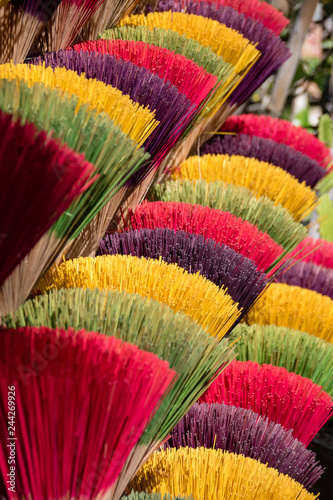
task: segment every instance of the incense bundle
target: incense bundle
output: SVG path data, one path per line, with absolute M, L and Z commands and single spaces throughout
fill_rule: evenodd
M 299 244 L 289 256 L 290 257 L 294 256 L 300 259 L 304 262 L 312 262 L 317 265 L 329 269 L 333 269 L 333 243 L 327 241 L 323 239 L 314 239 L 310 237 L 307 237 Z
M 184 231 L 188 233 L 202 235 L 205 239 L 211 239 L 218 243 L 227 245 L 239 253 L 252 260 L 260 271 L 266 271 L 283 252 L 283 248 L 273 241 L 267 234 L 260 231 L 253 225 L 231 214 L 199 205 L 192 205 L 184 203 L 160 202 L 146 203 L 137 206 L 135 212 L 131 214 L 131 225 L 133 229 L 146 229 L 165 228 Z
M 2 190 L 0 209 L 1 216 L 0 223 L 0 257 L 1 261 L 0 280 L 0 286 L 39 240 L 57 220 L 62 213 L 71 205 L 72 201 L 87 189 L 96 179 L 94 167 L 85 160 L 84 156 L 78 154 L 68 147 L 48 138 L 45 132 L 40 132 L 31 124 L 22 125 L 19 120 L 15 121 L 12 115 L 0 111 L 0 183 Z M 3 304 L 1 299 L 0 315 L 2 314 Z
M 45 29 L 45 31 L 42 36 L 42 43 L 44 43 L 44 48 L 43 52 L 47 50 L 48 52 L 61 49 L 71 44 L 97 10 L 106 0 L 62 0 L 53 15 Z
M 123 18 L 120 22 L 120 26 L 135 26 L 144 25 L 153 28 L 171 29 L 179 34 L 194 39 L 203 45 L 211 48 L 217 55 L 221 55 L 226 62 L 232 64 L 236 72 L 240 74 L 245 74 L 259 57 L 260 53 L 247 39 L 237 32 L 216 21 L 200 16 L 189 14 L 173 12 L 156 12 L 145 15 L 134 15 Z
M 171 42 L 176 46 L 176 50 L 169 50 L 163 46 L 165 42 L 164 37 L 162 46 L 157 46 L 155 41 L 150 39 L 150 44 L 141 41 L 112 39 L 85 42 L 74 46 L 74 50 L 81 51 L 95 52 L 112 55 L 125 60 L 129 60 L 136 65 L 143 66 L 150 71 L 171 82 L 194 103 L 198 105 L 196 123 L 218 106 L 223 103 L 229 91 L 240 78 L 233 70 L 233 67 L 222 59 L 217 57 L 214 53 L 209 54 L 211 60 L 214 55 L 214 61 L 217 65 L 216 69 L 209 65 L 209 72 L 201 65 L 203 57 L 200 50 L 195 62 L 192 58 L 198 52 L 197 48 L 186 51 L 186 56 L 179 53 L 178 40 L 174 40 L 176 33 L 171 31 L 159 30 L 166 33 Z M 113 29 L 107 36 L 113 37 Z
M 311 262 L 304 262 L 297 262 L 279 276 L 277 278 L 278 282 L 312 290 L 322 295 L 325 295 L 333 299 L 333 270 L 324 268 Z
M 137 446 L 132 450 L 131 461 L 119 478 L 117 487 L 122 493 L 127 483 L 136 472 L 145 455 L 161 443 L 177 422 L 204 391 L 220 371 L 233 357 L 233 351 L 226 340 L 220 342 L 181 313 L 175 313 L 168 307 L 153 300 L 147 300 L 137 294 L 129 294 L 124 292 L 75 289 L 51 291 L 27 302 L 14 314 L 4 319 L 6 324 L 61 327 L 66 328 L 71 327 L 75 329 L 83 326 L 88 330 L 92 328 L 103 335 L 116 337 L 136 345 L 141 349 L 148 351 L 169 362 L 170 367 L 177 372 L 178 378 L 152 419 Z
M 72 148 L 85 155 L 86 159 L 95 165 L 98 178 L 66 211 L 57 221 L 48 234 L 44 237 L 4 284 L 1 293 L 6 297 L 6 311 L 15 310 L 27 297 L 40 274 L 73 242 L 75 246 L 70 250 L 71 254 L 76 250 L 79 255 L 89 254 L 97 249 L 100 238 L 105 234 L 108 218 L 112 213 L 115 194 L 119 191 L 129 177 L 135 173 L 149 158 L 144 152 L 111 121 L 107 114 L 90 110 L 87 105 L 79 104 L 79 99 L 60 90 L 53 90 L 41 84 L 33 84 L 30 89 L 24 81 L 11 81 L 2 79 L 0 83 L 0 109 L 12 112 L 15 118 L 20 118 L 23 123 L 32 122 L 55 138 L 59 138 Z M 81 248 L 77 239 L 82 231 L 85 235 L 84 244 Z
M 239 306 L 243 312 L 248 309 L 253 302 L 261 293 L 267 285 L 267 280 L 264 274 L 259 271 L 251 260 L 244 257 L 225 245 L 219 245 L 214 241 L 209 239 L 205 241 L 203 236 L 187 233 L 183 231 L 177 231 L 166 229 L 142 229 L 108 235 L 100 242 L 99 255 L 129 255 L 154 259 L 161 259 L 166 262 L 175 264 L 192 274 L 199 273 L 206 278 L 225 290 Z
M 214 88 L 218 82 L 217 77 L 206 71 L 192 60 L 165 48 L 142 42 L 118 40 L 97 40 L 85 42 L 74 46 L 75 53 L 79 53 L 79 57 L 83 58 L 85 52 L 97 55 L 109 55 L 132 63 L 138 66 L 143 67 L 164 80 L 170 82 L 193 103 L 198 106 L 203 103 Z M 59 53 L 54 57 L 59 58 Z
M 291 430 L 287 431 L 280 425 L 274 423 L 250 410 L 222 404 L 195 404 L 175 427 L 172 432 L 167 446 L 178 448 L 184 447 L 197 448 L 201 447 L 219 449 L 252 458 L 287 475 L 307 488 L 311 487 L 322 475 L 323 469 L 319 466 L 314 453 L 306 448 L 301 442 L 293 438 Z
M 267 28 L 274 32 L 277 36 L 281 34 L 282 30 L 289 24 L 289 20 L 279 11 L 271 5 L 260 0 L 248 0 L 245 2 L 241 0 L 204 0 L 207 4 L 215 6 L 219 8 L 223 6 L 229 7 L 250 18 L 263 24 Z
M 333 367 L 332 363 L 333 351 L 333 345 L 329 342 L 323 340 L 307 333 L 280 326 L 272 325 L 261 325 L 255 324 L 250 326 L 243 324 L 239 324 L 230 335 L 230 340 L 238 340 L 235 346 L 238 361 L 253 361 L 262 364 L 271 364 L 275 366 L 284 367 L 289 371 L 310 379 L 316 384 L 323 387 L 326 392 L 333 396 Z
M 280 424 L 287 430 L 292 429 L 292 436 L 307 446 L 315 435 L 333 414 L 333 401 L 329 394 L 323 391 L 321 387 L 315 384 L 309 379 L 289 372 L 284 368 L 263 364 L 262 366 L 252 361 L 233 361 L 216 379 L 200 399 L 202 403 L 211 403 L 225 404 L 252 410 L 272 422 Z
M 208 500 L 218 500 L 222 499 L 235 500 L 242 498 L 246 500 L 264 500 L 268 498 L 272 500 L 278 500 L 282 498 L 308 500 L 319 497 L 307 492 L 303 486 L 286 475 L 279 474 L 277 470 L 267 466 L 253 459 L 220 450 L 208 449 L 202 447 L 196 449 L 190 448 L 170 449 L 163 451 L 157 451 L 142 468 L 132 482 L 130 486 L 139 491 L 158 492 L 162 495 L 166 493 L 173 495 L 188 495 L 193 494 L 194 498 L 204 498 Z
M 154 163 L 162 161 L 165 156 L 182 133 L 195 114 L 195 106 L 174 86 L 155 75 L 143 67 L 139 67 L 129 62 L 106 55 L 93 53 L 68 51 L 62 51 L 44 55 L 44 64 L 53 68 L 64 67 L 90 79 L 95 79 L 119 89 L 123 95 L 128 95 L 133 101 L 154 112 L 155 119 L 159 122 L 156 128 L 148 137 L 143 145 L 146 150 L 154 159 Z M 139 182 L 142 175 L 149 173 L 144 171 L 139 177 L 135 176 L 135 183 Z M 35 63 L 41 62 L 42 58 L 35 59 Z
M 333 160 L 330 150 L 326 147 L 324 143 L 311 134 L 304 128 L 293 125 L 291 122 L 262 115 L 262 116 L 248 114 L 230 117 L 222 127 L 222 131 L 227 132 L 232 132 L 238 134 L 254 135 L 260 137 L 267 138 L 279 143 L 289 146 L 318 162 L 322 167 L 327 168 Z
M 194 61 L 198 65 L 203 68 L 208 72 L 217 77 L 220 83 L 224 84 L 227 80 L 231 81 L 231 78 L 234 78 L 232 86 L 234 86 L 239 78 L 235 72 L 232 65 L 225 62 L 223 58 L 217 55 L 208 47 L 203 45 L 191 38 L 187 38 L 169 29 L 163 29 L 155 27 L 151 28 L 147 26 L 124 26 L 108 30 L 101 34 L 101 39 L 107 40 L 143 41 L 148 44 L 167 49 L 172 51 Z M 76 49 L 90 46 L 90 42 L 73 47 Z M 93 43 L 102 43 L 98 41 Z
M 306 289 L 281 283 L 273 283 L 266 292 L 248 313 L 245 321 L 249 324 L 257 324 L 268 325 L 272 324 L 306 332 L 310 334 L 318 337 L 326 341 L 333 342 L 333 301 L 328 297 L 311 290 Z
M 239 156 L 217 155 L 205 155 L 203 156 L 193 156 L 182 162 L 178 168 L 173 172 L 173 179 L 179 179 L 183 180 L 188 179 L 203 179 L 207 181 L 219 181 L 245 187 L 255 192 L 257 197 L 266 196 L 273 201 L 275 205 L 279 204 L 287 209 L 297 222 L 311 212 L 315 206 L 316 200 L 316 193 L 307 186 L 298 182 L 294 177 L 280 168 L 265 162 L 261 162 L 256 159 Z
M 288 210 L 280 205 L 275 205 L 267 196 L 256 197 L 254 192 L 242 186 L 237 186 L 220 182 L 221 181 L 209 182 L 202 180 L 177 180 L 154 185 L 149 195 L 150 200 L 158 201 L 197 204 L 211 208 L 229 212 L 234 215 L 242 218 L 257 226 L 259 230 L 266 232 L 269 236 L 286 250 L 289 251 L 305 238 L 307 233 L 306 229 L 302 224 L 295 222 Z
M 106 29 L 116 25 L 126 12 L 128 16 L 138 3 L 138 0 L 111 0 L 107 1 L 104 1 L 102 5 L 98 8 L 82 31 L 82 40 L 94 40 Z
M 71 288 L 93 288 L 123 290 L 129 293 L 136 293 L 169 305 L 175 311 L 182 311 L 203 327 L 213 336 L 221 338 L 226 334 L 237 320 L 240 314 L 236 304 L 226 292 L 200 275 L 191 274 L 174 264 L 167 264 L 163 261 L 151 260 L 129 256 L 121 256 L 117 255 L 92 258 L 81 258 L 76 260 L 63 262 L 58 267 L 47 272 L 37 285 L 37 289 L 43 292 L 50 289 Z
M 0 2 L 0 64 L 12 61 L 16 64 L 24 61 L 35 38 L 49 20 L 62 0 L 13 0 L 5 2 Z
M 260 52 L 260 57 L 255 63 L 246 76 L 233 92 L 230 98 L 231 103 L 238 106 L 249 98 L 254 91 L 288 59 L 291 55 L 289 50 L 282 40 L 259 22 L 256 22 L 253 18 L 249 18 L 233 9 L 229 7 L 212 5 L 204 1 L 199 2 L 191 0 L 161 0 L 157 5 L 156 10 L 160 12 L 170 11 L 175 12 L 183 12 L 215 20 L 224 25 L 238 32 L 255 45 Z
M 8 441 L 16 450 L 15 468 L 16 472 L 15 493 L 9 493 L 9 497 L 63 498 L 71 491 L 71 498 L 94 497 L 108 494 L 112 499 L 112 486 L 132 448 L 140 437 L 157 405 L 175 379 L 176 372 L 170 369 L 167 362 L 158 359 L 155 355 L 140 350 L 136 347 L 114 338 L 105 338 L 93 332 L 66 330 L 54 330 L 43 327 L 12 330 L 2 330 L 0 335 L 1 393 L 1 405 L 3 409 L 7 406 L 8 394 L 12 394 L 16 403 L 16 417 L 21 426 L 21 432 L 14 433 L 16 440 L 8 440 L 8 419 L 6 410 L 1 412 L 0 489 L 2 496 L 8 493 L 6 481 L 10 470 L 8 463 Z M 13 386 L 8 387 L 8 381 L 12 381 Z M 95 481 L 88 480 L 93 476 Z
M 61 68 L 45 68 L 41 66 L 29 65 L 20 65 L 6 64 L 0 66 L 0 79 L 24 81 L 30 86 L 34 83 L 42 83 L 48 87 L 55 89 L 62 90 L 78 97 L 80 103 L 87 104 L 98 112 L 106 112 L 109 116 L 121 129 L 126 135 L 127 133 L 140 147 L 156 127 L 158 123 L 154 119 L 154 113 L 149 110 L 142 107 L 132 101 L 128 96 L 124 95 L 117 89 L 96 80 L 87 80 L 84 75 L 78 76 L 75 72 Z
M 270 139 L 240 133 L 235 135 L 216 135 L 201 148 L 200 154 L 203 155 L 209 154 L 213 155 L 217 154 L 222 155 L 238 155 L 257 159 L 280 167 L 288 172 L 300 181 L 305 183 L 312 188 L 327 174 L 327 170 L 314 160 L 289 146 Z

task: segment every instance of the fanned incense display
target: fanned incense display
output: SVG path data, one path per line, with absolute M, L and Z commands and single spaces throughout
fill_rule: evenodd
M 173 264 L 167 264 L 162 261 L 151 260 L 129 256 L 121 256 L 117 255 L 92 258 L 81 258 L 76 260 L 63 262 L 56 268 L 48 272 L 37 285 L 37 289 L 41 291 L 57 288 L 92 288 L 124 290 L 130 293 L 138 293 L 143 296 L 168 304 L 174 311 L 182 311 L 197 323 L 206 328 L 211 335 L 221 338 L 230 330 L 239 317 L 237 305 L 225 291 L 198 274 L 193 275 Z
M 131 225 L 133 229 L 150 228 L 148 229 L 163 228 L 178 230 L 183 230 L 189 233 L 202 235 L 205 239 L 211 239 L 221 244 L 225 244 L 253 261 L 259 270 L 266 271 L 282 254 L 284 249 L 265 233 L 263 233 L 250 223 L 232 215 L 228 212 L 212 209 L 198 205 L 193 205 L 185 203 L 159 202 L 152 202 L 138 205 L 135 212 L 131 214 Z
M 281 326 L 271 325 L 262 325 L 254 324 L 250 326 L 243 324 L 239 324 L 232 332 L 230 336 L 230 340 L 238 340 L 235 346 L 238 360 L 243 361 L 251 360 L 261 364 L 270 364 L 286 368 L 289 371 L 310 379 L 315 383 L 320 386 L 333 397 L 333 344 L 307 333 Z
M 210 182 L 203 180 L 178 180 L 154 185 L 149 194 L 149 198 L 158 201 L 197 204 L 211 208 L 229 212 L 246 220 L 255 225 L 263 232 L 267 232 L 272 239 L 289 251 L 305 238 L 307 231 L 305 227 L 300 223 L 295 222 L 288 210 L 280 205 L 275 205 L 274 202 L 265 196 L 257 198 L 254 192 L 242 186 L 236 186 L 232 184 L 227 184 L 220 181 Z
M 272 283 L 266 292 L 248 313 L 245 320 L 249 324 L 257 324 L 268 325 L 272 324 L 306 332 L 322 339 L 333 343 L 333 301 L 328 297 L 311 290 L 280 283 Z
M 324 471 L 317 463 L 315 454 L 309 450 L 299 441 L 293 438 L 291 430 L 287 431 L 280 425 L 274 423 L 252 411 L 223 404 L 195 404 L 175 427 L 166 446 L 178 448 L 187 446 L 193 448 L 201 447 L 225 450 L 230 452 L 247 456 L 276 469 L 281 473 L 287 475 L 307 488 L 311 487 L 321 476 Z
M 216 135 L 201 148 L 200 153 L 202 155 L 208 154 L 237 155 L 253 158 L 278 166 L 285 170 L 295 177 L 301 182 L 305 182 L 309 186 L 313 188 L 327 173 L 326 169 L 313 159 L 285 144 L 276 142 L 271 139 L 243 134 L 229 135 Z
M 222 403 L 251 410 L 268 419 L 272 422 L 281 424 L 287 430 L 292 429 L 292 436 L 307 446 L 316 434 L 333 414 L 333 401 L 329 394 L 309 379 L 289 372 L 284 368 L 263 364 L 262 366 L 252 361 L 233 361 L 210 386 L 199 401 L 205 403 Z
M 268 283 L 265 274 L 258 271 L 254 263 L 249 259 L 236 252 L 226 245 L 218 245 L 212 240 L 204 240 L 203 236 L 180 231 L 176 231 L 168 229 L 140 229 L 107 236 L 100 242 L 99 255 L 128 255 L 156 259 L 161 259 L 168 263 L 174 263 L 193 274 L 199 273 L 226 291 L 239 306 L 240 310 L 244 313 L 265 288 Z
M 223 499 L 234 500 L 241 498 L 248 500 L 279 500 L 286 498 L 293 500 L 314 500 L 319 497 L 307 492 L 303 486 L 286 475 L 277 473 L 278 471 L 250 458 L 235 454 L 201 447 L 196 449 L 189 448 L 171 449 L 156 452 L 142 468 L 130 485 L 138 491 L 158 492 L 162 494 L 168 493 L 172 495 L 189 495 L 193 494 L 195 498 L 204 498 L 208 500 L 219 500 Z
M 316 193 L 307 186 L 298 182 L 295 178 L 280 168 L 265 162 L 261 162 L 256 159 L 239 156 L 217 155 L 205 155 L 203 156 L 192 156 L 179 165 L 173 174 L 173 179 L 203 179 L 207 181 L 220 181 L 240 186 L 243 186 L 255 192 L 257 197 L 266 196 L 276 204 L 282 205 L 289 211 L 296 221 L 300 220 L 310 213 L 314 209 L 316 202 Z
M 10 393 L 14 394 L 16 421 L 19 429 L 15 433 L 16 469 L 15 494 L 10 493 L 9 498 L 64 498 L 70 490 L 72 498 L 95 497 L 106 495 L 113 499 L 112 487 L 134 445 L 139 439 L 155 409 L 175 379 L 177 373 L 169 368 L 168 363 L 132 345 L 111 337 L 107 338 L 93 332 L 56 330 L 43 327 L 0 331 L 0 367 L 1 407 L 7 406 Z M 7 413 L 0 412 L 1 441 L 0 456 L 0 493 L 7 496 L 8 490 L 4 480 L 9 475 L 8 452 L 8 423 Z M 8 379 L 15 385 L 8 386 Z M 95 481 L 87 481 L 93 476 Z

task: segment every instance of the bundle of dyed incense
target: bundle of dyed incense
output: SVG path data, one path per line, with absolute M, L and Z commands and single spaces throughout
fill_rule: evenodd
M 308 237 L 303 240 L 295 249 L 290 255 L 290 257 L 294 256 L 300 259 L 304 262 L 312 262 L 317 265 L 329 269 L 333 269 L 333 243 L 327 241 L 322 239 L 315 239 Z
M 215 377 L 233 356 L 233 350 L 229 347 L 227 341 L 218 341 L 184 315 L 180 313 L 175 313 L 167 306 L 151 300 L 147 300 L 137 294 L 129 294 L 124 292 L 97 290 L 71 289 L 67 290 L 54 290 L 25 303 L 15 314 L 3 319 L 7 325 L 34 326 L 47 325 L 51 327 L 76 328 L 84 326 L 88 330 L 93 329 L 103 335 L 114 336 L 136 345 L 140 348 L 152 352 L 161 358 L 168 361 L 171 368 L 175 369 L 178 375 L 177 381 L 157 411 L 137 446 L 132 450 L 131 459 L 117 481 L 117 490 L 121 495 L 127 483 L 136 472 L 141 462 L 155 447 L 160 445 L 177 422 L 204 391 Z
M 215 155 L 192 156 L 182 163 L 173 173 L 173 178 L 183 180 L 188 179 L 192 180 L 201 179 L 208 181 L 220 181 L 233 184 L 237 186 L 243 186 L 253 191 L 257 197 L 266 196 L 273 201 L 275 205 L 281 205 L 287 209 L 296 221 L 299 221 L 311 212 L 315 206 L 316 200 L 316 193 L 307 186 L 298 182 L 295 178 L 280 168 L 265 162 L 261 162 L 256 159 L 241 156 Z
M 7 412 L 0 413 L 0 473 L 0 491 L 2 496 L 8 496 L 8 485 L 6 480 L 10 474 L 8 459 L 8 445 L 15 448 L 15 494 L 9 497 L 34 498 L 64 498 L 70 490 L 72 498 L 93 497 L 108 494 L 113 499 L 112 487 L 134 445 L 140 437 L 159 402 L 175 379 L 176 372 L 168 368 L 168 363 L 153 355 L 112 337 L 108 338 L 84 331 L 54 330 L 43 327 L 0 331 L 0 359 L 1 371 L 0 380 L 2 409 L 14 400 L 16 418 L 21 432 L 11 431 L 16 437 L 9 433 Z M 8 387 L 8 381 L 12 381 L 13 385 Z M 88 479 L 92 477 L 96 478 L 93 482 Z
M 292 435 L 307 446 L 311 440 L 333 413 L 333 399 L 317 385 L 310 380 L 294 373 L 290 373 L 284 368 L 264 364 L 260 365 L 251 361 L 243 362 L 234 360 L 211 385 L 199 401 L 206 403 L 222 403 L 246 409 L 250 409 L 272 422 L 281 424 L 287 430 L 292 429 Z
M 224 25 L 240 33 L 248 40 L 253 43 L 260 52 L 260 57 L 255 63 L 231 95 L 230 99 L 232 106 L 238 106 L 249 98 L 254 91 L 290 57 L 290 53 L 288 49 L 281 39 L 260 23 L 239 13 L 235 10 L 229 7 L 212 5 L 204 1 L 200 2 L 189 0 L 171 0 L 167 1 L 161 0 L 157 5 L 156 10 L 162 12 L 172 11 L 173 12 L 184 12 L 198 16 L 215 20 Z
M 247 310 L 264 289 L 268 283 L 264 274 L 259 271 L 251 260 L 239 254 L 226 245 L 220 245 L 209 239 L 205 241 L 203 236 L 180 231 L 165 229 L 141 229 L 107 236 L 100 242 L 99 255 L 128 255 L 156 259 L 162 258 L 166 263 L 173 263 L 193 274 L 199 273 L 226 291 L 243 311 Z
M 311 487 L 322 475 L 323 469 L 319 466 L 314 453 L 306 449 L 302 443 L 292 437 L 292 430 L 286 431 L 281 425 L 273 423 L 250 410 L 219 404 L 195 404 L 173 430 L 167 446 L 178 448 L 187 446 L 193 448 L 205 447 L 224 450 L 253 458 L 268 466 L 277 469 L 280 473 L 285 474 L 302 484 L 307 488 Z
M 205 0 L 205 3 L 212 5 L 218 8 L 222 6 L 229 7 L 251 19 L 255 20 L 263 24 L 267 28 L 272 31 L 277 35 L 280 35 L 284 28 L 289 24 L 289 20 L 279 11 L 269 4 L 260 0 L 248 0 L 245 2 L 241 0 Z M 187 0 L 183 0 L 184 7 L 187 3 Z
M 275 141 L 275 142 L 285 144 L 311 158 L 324 168 L 328 168 L 333 159 L 330 150 L 326 147 L 324 143 L 311 134 L 305 129 L 294 125 L 288 121 L 274 118 L 267 116 L 260 116 L 248 114 L 230 117 L 222 127 L 222 131 L 261 137 Z
M 311 262 L 301 262 L 292 263 L 292 266 L 283 272 L 277 279 L 278 282 L 312 290 L 322 295 L 326 295 L 332 299 L 333 299 L 333 270 L 324 268 Z
M 301 330 L 329 342 L 333 342 L 333 301 L 328 297 L 311 290 L 306 289 L 281 283 L 273 283 L 265 293 L 249 312 L 245 319 L 248 324 L 255 324 L 284 326 L 296 330 Z
M 295 222 L 288 210 L 280 205 L 274 205 L 274 202 L 265 196 L 257 198 L 254 192 L 242 186 L 236 186 L 232 184 L 227 184 L 220 181 L 210 182 L 203 180 L 176 180 L 153 186 L 149 195 L 149 199 L 156 201 L 172 202 L 196 204 L 228 212 L 250 222 L 258 227 L 262 232 L 267 232 L 269 236 L 287 251 L 292 250 L 297 244 L 303 240 L 307 233 L 306 228 L 300 223 Z
M 79 97 L 60 90 L 53 90 L 41 84 L 34 84 L 30 89 L 24 81 L 19 82 L 2 79 L 0 83 L 0 109 L 11 110 L 15 118 L 20 118 L 23 122 L 33 122 L 40 128 L 67 143 L 67 145 L 81 153 L 96 166 L 97 179 L 79 199 L 67 209 L 65 214 L 61 216 L 48 234 L 38 245 L 29 257 L 29 263 L 22 262 L 17 276 L 13 276 L 9 282 L 5 284 L 2 292 L 7 302 L 6 311 L 13 310 L 25 300 L 42 271 L 46 268 L 62 253 L 64 248 L 75 241 L 75 246 L 70 249 L 71 254 L 90 255 L 98 246 L 98 242 L 104 234 L 108 224 L 107 217 L 110 217 L 117 208 L 124 191 L 122 187 L 128 178 L 140 168 L 149 158 L 142 149 L 137 149 L 137 144 L 124 134 L 105 113 L 100 113 L 79 102 Z M 116 114 L 121 110 L 128 119 L 132 119 L 131 107 L 119 100 L 120 109 L 115 108 Z M 83 235 L 76 241 L 83 229 Z M 140 124 L 139 113 L 137 119 Z
M 189 448 L 171 449 L 156 452 L 142 468 L 130 485 L 138 491 L 158 492 L 162 495 L 166 493 L 173 495 L 192 495 L 196 498 L 204 498 L 208 500 L 219 500 L 225 498 L 236 500 L 243 498 L 247 500 L 264 500 L 268 498 L 278 500 L 282 498 L 308 500 L 319 497 L 307 492 L 303 486 L 286 475 L 278 473 L 276 469 L 267 466 L 253 459 L 220 450 L 208 449 L 202 447 L 195 449 Z
M 48 138 L 45 132 L 40 132 L 31 124 L 22 125 L 19 120 L 15 121 L 12 115 L 0 111 L 0 140 L 1 144 L 0 153 L 0 182 L 3 190 L 0 207 L 1 216 L 0 223 L 0 257 L 1 261 L 0 280 L 1 285 L 38 242 L 38 241 L 57 220 L 62 213 L 67 210 L 73 200 L 87 189 L 96 179 L 94 168 L 85 158 L 66 146 Z M 3 313 L 5 298 L 1 297 L 0 315 Z
M 5 2 L 0 2 L 0 18 L 1 22 L 0 35 L 0 64 L 12 61 L 16 63 L 23 62 L 35 38 L 50 19 L 62 0 L 12 0 Z
M 76 260 L 63 262 L 57 268 L 49 270 L 36 286 L 38 290 L 44 292 L 49 289 L 72 288 L 99 288 L 111 290 L 115 289 L 139 294 L 169 305 L 175 311 L 182 311 L 203 327 L 212 335 L 221 338 L 230 330 L 240 316 L 239 308 L 227 292 L 198 274 L 191 274 L 174 264 L 168 264 L 162 261 L 151 260 L 129 256 L 114 255 L 91 258 L 81 258 Z
M 258 137 L 255 135 L 248 135 L 241 133 L 234 135 L 216 135 L 201 148 L 200 153 L 202 155 L 210 154 L 211 155 L 239 155 L 251 158 L 277 166 L 288 172 L 295 177 L 301 182 L 305 182 L 309 186 L 313 188 L 327 173 L 326 169 L 320 165 L 317 161 L 285 144 L 277 142 L 269 138 Z
M 155 75 L 144 67 L 140 67 L 128 61 L 107 55 L 83 52 L 61 51 L 57 53 L 46 54 L 43 58 L 45 64 L 53 68 L 64 67 L 90 79 L 94 79 L 113 86 L 142 106 L 146 107 L 154 113 L 155 118 L 159 123 L 146 140 L 143 145 L 146 151 L 150 153 L 154 160 L 150 168 L 159 164 L 186 128 L 195 115 L 196 103 L 190 100 L 174 86 Z M 138 184 L 142 177 L 148 174 L 149 169 L 143 171 L 140 177 L 134 179 Z M 39 58 L 34 62 L 38 63 L 43 59 Z
M 177 231 L 182 230 L 190 233 L 202 235 L 205 239 L 211 239 L 218 243 L 226 244 L 237 252 L 250 259 L 255 263 L 258 269 L 265 272 L 283 252 L 283 248 L 265 233 L 263 233 L 250 223 L 232 215 L 228 212 L 212 209 L 198 205 L 193 205 L 185 203 L 159 202 L 152 202 L 138 205 L 135 212 L 131 214 L 131 225 L 133 229 L 142 229 L 169 228 Z
M 332 363 L 333 351 L 333 344 L 325 341 L 313 335 L 281 326 L 271 325 L 262 325 L 254 324 L 250 326 L 243 324 L 239 324 L 233 331 L 230 336 L 231 341 L 237 341 L 235 345 L 238 360 L 243 361 L 254 361 L 261 364 L 269 364 L 286 368 L 289 371 L 310 379 L 316 384 L 323 387 L 326 392 L 333 396 L 333 367 Z
M 162 496 L 158 493 L 141 493 L 132 491 L 129 495 L 127 495 L 123 496 L 121 500 L 193 500 L 193 497 L 182 497 L 176 496 L 178 497 L 170 497 L 169 493 Z

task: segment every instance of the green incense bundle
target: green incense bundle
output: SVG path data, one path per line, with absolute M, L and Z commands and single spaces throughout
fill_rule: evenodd
M 144 26 L 123 26 L 104 31 L 99 37 L 107 40 L 127 40 L 140 41 L 164 48 L 172 51 L 194 61 L 194 62 L 219 79 L 220 87 L 207 101 L 204 109 L 200 116 L 204 116 L 216 107 L 221 105 L 225 100 L 230 91 L 239 83 L 242 77 L 235 72 L 233 66 L 215 53 L 208 47 L 201 44 L 195 40 L 181 35 L 169 29 L 155 28 Z
M 179 379 L 155 415 L 140 443 L 161 442 L 168 433 L 204 391 L 217 374 L 222 366 L 233 358 L 233 352 L 227 340 L 219 341 L 208 334 L 204 329 L 193 322 L 185 314 L 173 312 L 168 306 L 152 300 L 148 300 L 139 295 L 124 292 L 75 288 L 54 290 L 26 302 L 16 311 L 3 319 L 5 326 L 42 326 L 82 329 L 120 338 L 125 341 L 135 344 L 141 349 L 153 352 L 159 357 L 168 360 L 170 365 L 179 375 Z
M 7 307 L 0 314 L 15 310 L 27 297 L 41 273 L 69 247 L 75 243 L 78 255 L 90 254 L 97 248 L 99 241 L 104 234 L 112 211 L 123 195 L 124 184 L 149 158 L 142 148 L 138 149 L 137 144 L 124 134 L 106 113 L 98 113 L 87 105 L 81 105 L 78 98 L 60 90 L 53 90 L 40 83 L 29 86 L 23 81 L 0 79 L 0 109 L 12 114 L 15 119 L 20 118 L 23 124 L 30 121 L 40 129 L 46 131 L 53 137 L 66 143 L 75 150 L 83 154 L 95 166 L 98 179 L 79 197 L 71 205 L 21 264 L 4 284 L 0 292 Z M 86 234 L 81 246 L 76 243 L 79 234 Z
M 166 202 L 183 202 L 193 204 L 198 204 L 223 211 L 227 211 L 255 225 L 263 232 L 267 232 L 270 237 L 287 251 L 291 250 L 306 237 L 307 233 L 306 229 L 302 224 L 295 222 L 288 210 L 279 205 L 275 205 L 272 201 L 265 196 L 257 198 L 253 192 L 245 187 L 228 184 L 219 181 L 209 182 L 202 180 L 193 181 L 191 180 L 178 180 L 154 185 L 148 197 L 155 201 L 159 200 Z
M 241 338 L 236 344 L 237 359 L 241 361 L 253 361 L 262 364 L 271 364 L 275 366 L 286 368 L 289 371 L 310 379 L 315 383 L 320 386 L 333 397 L 333 344 L 307 333 L 275 325 L 259 325 L 255 324 L 250 326 L 243 324 L 239 324 L 232 332 L 230 336 L 231 341 Z

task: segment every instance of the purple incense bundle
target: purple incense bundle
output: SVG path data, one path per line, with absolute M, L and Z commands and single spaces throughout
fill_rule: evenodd
M 69 50 L 45 54 L 33 60 L 34 65 L 43 63 L 48 67 L 64 67 L 79 74 L 84 74 L 87 79 L 96 79 L 119 89 L 124 94 L 128 94 L 132 100 L 137 102 L 141 105 L 148 106 L 151 110 L 155 110 L 155 117 L 160 123 L 145 142 L 143 147 L 152 155 L 154 165 L 158 165 L 163 159 L 188 125 L 196 111 L 196 106 L 174 86 L 153 74 L 143 67 L 139 67 L 131 63 L 107 54 L 80 52 Z M 138 175 L 134 176 L 138 181 Z
M 280 275 L 277 279 L 278 282 L 290 285 L 308 289 L 329 297 L 333 300 L 333 269 L 327 269 L 315 264 L 311 262 L 298 261 Z
M 251 18 L 239 13 L 230 7 L 221 6 L 217 8 L 204 1 L 182 0 L 161 0 L 155 10 L 160 11 L 169 11 L 182 12 L 185 10 L 187 14 L 192 14 L 197 15 L 215 20 L 237 31 L 250 41 L 257 44 L 256 47 L 261 53 L 260 57 L 249 71 L 246 76 L 240 83 L 232 93 L 230 99 L 231 104 L 235 104 L 239 105 L 248 99 L 253 92 L 271 75 L 291 56 L 290 52 L 284 42 L 270 30 L 261 23 Z
M 101 242 L 98 254 L 114 255 L 118 254 L 157 259 L 161 258 L 168 263 L 174 263 L 191 273 L 199 273 L 220 287 L 226 287 L 228 293 L 244 310 L 248 309 L 268 283 L 265 274 L 259 271 L 253 261 L 238 253 L 226 245 L 219 244 L 210 239 L 205 240 L 203 236 L 175 230 L 158 228 L 154 230 L 150 229 L 133 230 L 106 236 Z
M 223 404 L 195 404 L 171 432 L 171 437 L 166 446 L 178 448 L 187 446 L 194 448 L 203 446 L 207 448 L 221 449 L 248 457 L 256 459 L 270 467 L 276 468 L 280 473 L 288 475 L 308 488 L 312 486 L 322 475 L 323 469 L 316 460 L 316 454 L 308 449 L 299 441 L 292 436 L 292 430 L 287 431 L 279 424 L 274 423 L 252 411 Z
M 235 135 L 216 135 L 203 146 L 200 151 L 200 155 L 211 154 L 218 154 L 239 155 L 270 163 L 283 169 L 295 177 L 301 182 L 306 181 L 304 182 L 313 189 L 317 182 L 325 176 L 327 172 L 319 163 L 298 151 L 282 143 L 278 143 L 273 140 L 260 137 L 243 134 Z

